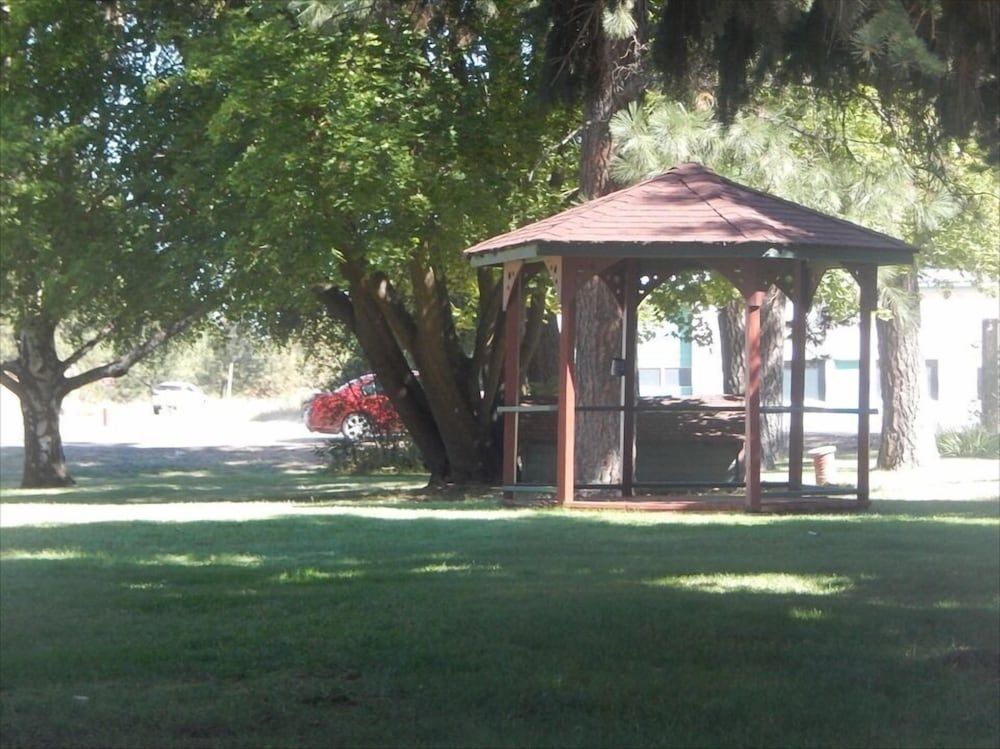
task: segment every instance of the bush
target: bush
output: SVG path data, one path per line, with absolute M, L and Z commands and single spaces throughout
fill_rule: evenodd
M 946 457 L 1000 458 L 1000 434 L 988 430 L 980 426 L 975 426 L 960 430 L 956 430 L 939 433 L 936 439 L 939 453 Z
M 315 453 L 326 460 L 328 472 L 343 474 L 414 472 L 425 470 L 419 452 L 406 435 L 375 435 L 364 440 L 352 441 L 342 439 L 338 440 L 328 440 L 321 446 L 316 448 Z

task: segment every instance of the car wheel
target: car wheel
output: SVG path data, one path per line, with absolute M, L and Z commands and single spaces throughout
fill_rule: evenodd
M 372 436 L 372 425 L 370 419 L 364 414 L 355 412 L 347 415 L 342 424 L 341 432 L 346 439 L 353 441 L 357 441 Z

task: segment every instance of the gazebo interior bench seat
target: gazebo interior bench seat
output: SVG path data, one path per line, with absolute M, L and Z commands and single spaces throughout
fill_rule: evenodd
M 636 458 L 635 479 L 638 483 L 681 482 L 725 483 L 739 481 L 741 477 L 740 458 L 744 443 L 744 408 L 742 398 L 729 396 L 705 396 L 684 398 L 642 398 L 637 401 L 636 426 Z M 520 469 L 519 482 L 527 484 L 553 484 L 555 476 L 556 413 L 524 413 L 519 417 Z M 544 403 L 544 399 L 531 399 L 534 404 Z

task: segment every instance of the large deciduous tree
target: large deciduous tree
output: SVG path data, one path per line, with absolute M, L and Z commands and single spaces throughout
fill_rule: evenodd
M 6 5 L 0 13 L 0 56 L 2 60 L 2 198 L 3 282 L 0 294 L 0 317 L 15 339 L 11 357 L 2 362 L 0 381 L 19 397 L 23 417 L 25 453 L 23 487 L 48 487 L 72 484 L 63 451 L 59 425 L 60 404 L 68 393 L 102 378 L 123 376 L 133 364 L 190 326 L 203 311 L 207 290 L 218 282 L 206 273 L 206 267 L 186 237 L 165 228 L 180 198 L 164 191 L 165 175 L 174 163 L 169 131 L 148 95 L 150 83 L 180 63 L 170 40 L 177 24 L 193 20 L 187 12 L 138 0 L 81 4 L 70 0 L 42 0 Z M 80 372 L 80 362 L 98 347 L 114 352 L 103 362 Z M 67 349 L 57 349 L 57 339 L 67 342 Z
M 250 271 L 231 286 L 243 308 L 264 316 L 293 306 L 304 312 L 317 302 L 354 334 L 424 458 L 434 482 L 473 482 L 494 480 L 500 467 L 495 410 L 502 371 L 501 279 L 488 269 L 474 271 L 461 257 L 461 250 L 481 237 L 510 228 L 512 223 L 550 211 L 561 198 L 548 179 L 561 160 L 559 115 L 541 111 L 530 98 L 541 57 L 525 45 L 516 14 L 486 15 L 451 7 L 379 6 L 363 17 L 301 2 L 288 13 L 267 5 L 226 14 L 216 33 L 186 44 L 190 64 L 173 82 L 210 114 L 205 141 L 193 136 L 189 146 L 209 161 L 215 188 L 200 194 L 200 213 L 211 215 L 237 263 Z M 533 304 L 544 304 L 544 297 L 534 293 Z

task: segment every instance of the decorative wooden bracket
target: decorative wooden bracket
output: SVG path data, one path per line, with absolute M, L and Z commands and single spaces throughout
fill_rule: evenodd
M 765 292 L 776 279 L 767 277 L 760 272 L 760 263 L 751 261 L 734 261 L 732 262 L 718 262 L 711 264 L 711 268 L 725 277 L 732 283 L 745 299 L 749 300 L 760 292 Z
M 544 258 L 544 264 L 551 278 L 556 294 L 557 301 L 561 304 L 562 300 L 563 272 L 563 258 L 558 256 L 550 256 Z
M 522 260 L 506 261 L 503 266 L 503 290 L 502 309 L 506 312 L 511 293 L 519 277 L 524 261 Z
M 792 261 L 798 264 L 789 272 L 782 272 L 775 281 L 775 285 L 779 287 L 794 304 L 803 304 L 806 310 L 811 309 L 818 288 L 826 271 L 834 267 L 828 263 L 817 263 L 805 261 Z M 802 288 L 797 288 L 795 278 L 800 271 L 802 275 Z

